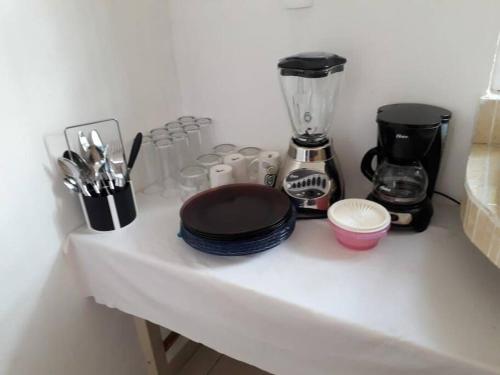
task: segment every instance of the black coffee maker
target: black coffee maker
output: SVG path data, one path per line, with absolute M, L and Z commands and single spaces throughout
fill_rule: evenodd
M 407 103 L 399 103 L 380 107 L 377 114 L 378 132 L 378 146 L 368 151 L 362 159 L 361 168 L 363 174 L 373 182 L 373 189 L 367 199 L 374 201 L 383 205 L 391 214 L 392 228 L 410 228 L 418 232 L 424 231 L 427 227 L 433 214 L 433 209 L 431 201 L 438 173 L 443 146 L 451 116 L 451 112 L 442 108 L 425 104 Z M 372 167 L 374 157 L 377 157 L 377 169 Z

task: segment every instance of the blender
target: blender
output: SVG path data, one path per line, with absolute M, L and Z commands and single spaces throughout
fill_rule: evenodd
M 409 228 L 419 232 L 425 230 L 429 224 L 433 213 L 431 198 L 434 190 L 440 163 L 442 150 L 451 114 L 448 110 L 438 107 L 424 104 L 412 103 L 398 103 L 380 107 L 377 114 L 378 132 L 378 146 L 368 151 L 363 158 L 361 165 L 362 173 L 373 182 L 373 188 L 367 199 L 380 203 L 388 210 L 391 215 L 392 228 Z M 376 156 L 379 166 L 374 170 L 371 163 Z
M 335 54 L 322 52 L 309 52 L 291 56 L 281 59 L 278 64 L 281 89 L 286 103 L 293 130 L 293 135 L 289 145 L 288 154 L 280 173 L 278 184 L 290 198 L 298 210 L 298 218 L 325 218 L 328 207 L 334 202 L 344 197 L 344 184 L 339 165 L 328 132 L 332 122 L 333 112 L 346 59 Z

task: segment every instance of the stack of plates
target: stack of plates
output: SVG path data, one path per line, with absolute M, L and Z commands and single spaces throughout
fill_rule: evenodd
M 184 203 L 180 213 L 181 221 L 180 236 L 192 247 L 203 252 L 219 255 L 244 255 L 264 251 L 276 246 L 288 238 L 294 230 L 295 224 L 295 210 L 288 197 L 276 190 L 266 186 L 251 184 L 232 184 L 209 190 L 199 194 Z

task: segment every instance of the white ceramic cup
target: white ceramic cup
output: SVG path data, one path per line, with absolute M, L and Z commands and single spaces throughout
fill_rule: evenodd
M 249 166 L 249 171 L 250 181 L 263 185 L 273 187 L 275 186 L 279 170 L 280 162 L 280 157 L 279 152 L 275 151 L 262 151 L 259 155 L 259 157 L 251 162 Z
M 225 156 L 223 160 L 225 164 L 231 166 L 233 171 L 233 175 L 235 182 L 239 183 L 243 183 L 248 182 L 248 165 L 247 161 L 244 156 L 238 153 L 234 153 Z
M 212 166 L 209 171 L 209 175 L 210 185 L 212 188 L 216 187 L 230 184 L 234 183 L 233 172 L 233 168 L 229 165 L 221 164 L 217 164 L 219 165 Z

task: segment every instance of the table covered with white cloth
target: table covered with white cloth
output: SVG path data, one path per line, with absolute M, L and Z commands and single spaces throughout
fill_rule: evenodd
M 361 252 L 347 250 L 337 243 L 326 219 L 299 221 L 290 239 L 274 249 L 256 255 L 237 257 L 222 257 L 204 254 L 189 247 L 177 235 L 179 227 L 179 202 L 138 194 L 139 215 L 135 222 L 122 230 L 106 233 L 91 233 L 83 228 L 68 236 L 66 248 L 87 293 L 99 303 L 154 322 L 223 353 L 276 374 L 383 375 L 403 374 L 464 375 L 500 374 L 500 272 L 474 249 L 462 232 L 458 207 L 439 197 L 434 197 L 435 213 L 431 226 L 423 233 L 390 233 L 374 250 Z

